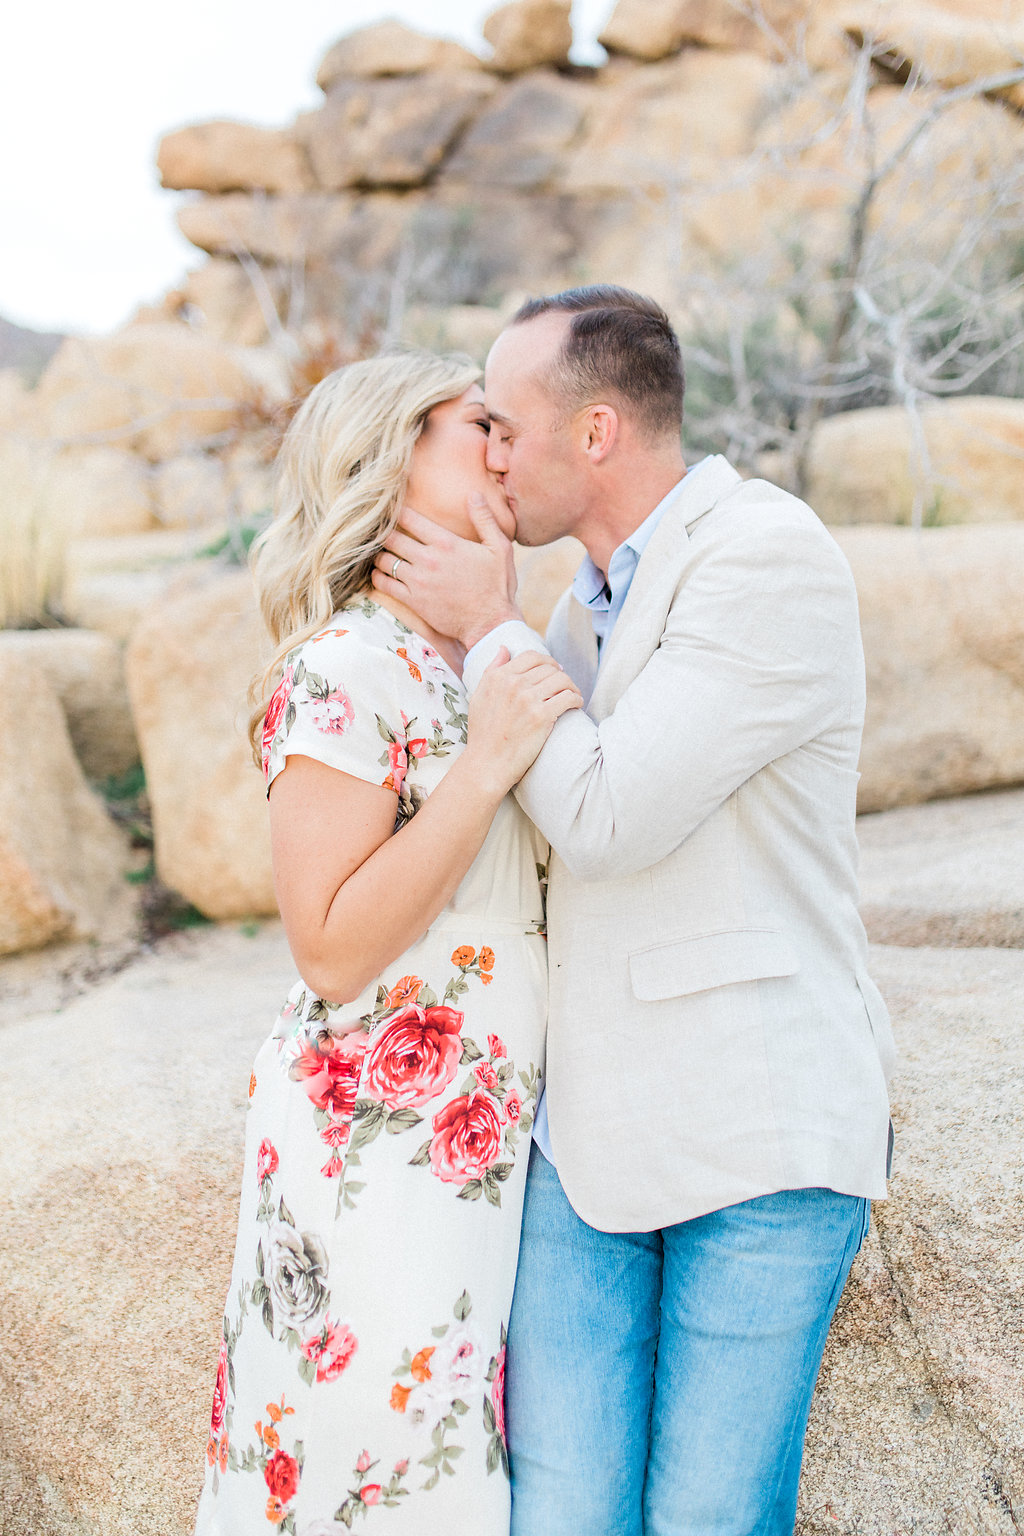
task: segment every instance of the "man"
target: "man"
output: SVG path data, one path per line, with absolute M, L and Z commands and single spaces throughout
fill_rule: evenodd
M 806 1418 L 831 1316 L 867 1226 L 869 1199 L 884 1197 L 889 1128 L 885 1075 L 892 1052 L 887 1014 L 866 970 L 866 939 L 856 911 L 854 810 L 864 689 L 855 589 L 842 554 L 808 506 L 764 481 L 745 481 L 718 456 L 686 471 L 680 448 L 683 378 L 678 342 L 658 305 L 626 290 L 594 286 L 525 304 L 487 359 L 488 465 L 502 480 L 524 545 L 575 534 L 589 556 L 552 618 L 547 644 L 590 702 L 562 718 L 516 793 L 553 848 L 548 898 L 551 979 L 547 1079 L 530 1166 L 507 1374 L 515 1536 L 775 1536 L 792 1532 Z M 509 549 L 485 508 L 475 512 L 481 545 L 456 540 L 408 511 L 373 579 L 467 645 L 467 687 L 504 642 L 514 653 L 540 645 L 515 608 Z

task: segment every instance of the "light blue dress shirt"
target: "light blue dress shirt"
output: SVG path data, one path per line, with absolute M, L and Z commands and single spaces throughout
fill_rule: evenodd
M 610 634 L 622 610 L 640 559 L 678 489 L 679 481 L 638 527 L 612 554 L 606 576 L 596 566 L 589 555 L 585 556 L 573 582 L 573 595 L 590 613 L 597 640 L 600 666 Z M 545 1096 L 542 1091 L 536 1110 L 533 1140 L 545 1157 L 553 1164 Z M 687 470 L 687 478 L 700 471 L 702 462 Z

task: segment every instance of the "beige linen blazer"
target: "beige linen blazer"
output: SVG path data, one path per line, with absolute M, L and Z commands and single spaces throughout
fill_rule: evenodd
M 888 1014 L 866 968 L 867 943 L 857 908 L 855 796 L 864 704 L 864 673 L 855 588 L 843 554 L 814 513 L 800 500 L 763 481 L 744 482 L 726 460 L 717 457 L 683 479 L 641 559 L 600 669 L 589 613 L 567 592 L 552 617 L 547 644 L 583 691 L 588 710 L 563 716 L 517 792 L 522 806 L 553 845 L 548 892 L 550 983 L 547 1101 L 552 1149 L 567 1196 L 584 1220 L 603 1230 L 651 1230 L 779 1189 L 820 1186 L 862 1197 L 884 1198 L 889 1122 L 886 1082 L 893 1056 Z M 513 638 L 516 652 L 540 643 L 524 624 Z

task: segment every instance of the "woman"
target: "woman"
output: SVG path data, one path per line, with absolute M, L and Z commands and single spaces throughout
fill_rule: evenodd
M 481 493 L 509 534 L 515 521 L 485 463 L 488 424 L 475 368 L 463 361 L 413 353 L 351 365 L 321 382 L 295 417 L 282 448 L 275 519 L 256 547 L 255 570 L 265 622 L 279 649 L 264 677 L 282 680 L 252 719 L 268 784 L 276 892 L 300 976 L 253 1068 L 238 1241 L 221 1347 L 197 1536 L 250 1536 L 262 1529 L 328 1536 L 365 1519 L 389 1533 L 501 1536 L 509 1520 L 503 1398 L 505 1328 L 512 1294 L 529 1136 L 543 1062 L 545 971 L 541 885 L 547 849 L 507 792 L 534 759 L 556 718 L 581 700 L 554 662 L 537 654 L 493 665 L 467 709 L 457 648 L 398 604 L 371 597 L 370 569 L 407 503 L 456 532 L 474 537 L 466 506 Z

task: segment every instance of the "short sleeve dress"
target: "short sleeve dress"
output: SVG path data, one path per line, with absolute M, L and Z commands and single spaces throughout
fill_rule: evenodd
M 411 948 L 349 1005 L 332 1006 L 297 980 L 252 1070 L 237 1245 L 220 1350 L 197 1536 L 257 1536 L 260 1531 L 329 1536 L 364 1526 L 388 1536 L 502 1536 L 510 1522 L 503 1400 L 505 1332 L 513 1290 L 530 1131 L 542 1074 L 546 997 L 543 886 L 547 846 L 509 796 L 450 905 Z M 415 814 L 465 746 L 467 701 L 460 680 L 432 648 L 368 598 L 341 609 L 324 630 L 292 653 L 267 714 L 263 750 L 268 786 L 291 754 L 303 754 L 396 793 L 396 831 Z

